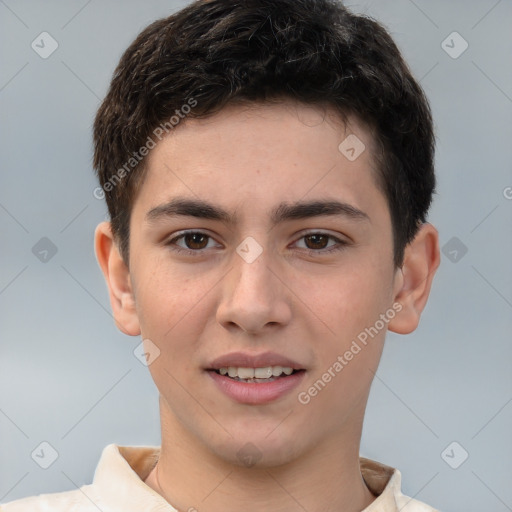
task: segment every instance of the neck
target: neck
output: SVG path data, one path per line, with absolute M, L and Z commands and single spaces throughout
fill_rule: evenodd
M 203 510 L 210 512 L 225 512 L 226 508 L 233 509 L 258 510 L 271 508 L 277 512 L 295 512 L 300 509 L 310 512 L 360 512 L 376 498 L 365 485 L 359 466 L 359 442 L 363 420 L 334 436 L 326 437 L 321 446 L 316 445 L 312 449 L 301 454 L 299 458 L 271 464 L 255 464 L 249 467 L 220 456 L 209 449 L 182 426 L 174 415 L 161 402 L 162 432 L 162 446 L 159 462 L 146 480 L 146 484 L 160 494 L 178 511 Z

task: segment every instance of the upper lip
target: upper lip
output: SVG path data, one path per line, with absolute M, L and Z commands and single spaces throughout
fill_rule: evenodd
M 295 370 L 300 370 L 304 367 L 297 362 L 285 356 L 269 351 L 258 354 L 252 354 L 240 352 L 234 352 L 223 355 L 213 360 L 207 368 L 211 370 L 217 370 L 221 368 L 234 367 L 259 368 L 273 366 L 289 367 Z

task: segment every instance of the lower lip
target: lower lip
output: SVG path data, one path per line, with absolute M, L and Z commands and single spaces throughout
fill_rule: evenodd
M 273 381 L 264 383 L 248 383 L 234 380 L 210 370 L 208 373 L 222 392 L 229 397 L 240 403 L 255 405 L 267 403 L 276 400 L 292 390 L 301 382 L 305 374 L 304 370 L 295 373 L 289 376 L 281 377 Z

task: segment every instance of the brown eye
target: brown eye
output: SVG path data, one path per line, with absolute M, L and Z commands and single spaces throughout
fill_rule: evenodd
M 306 242 L 306 246 L 310 249 L 323 249 L 327 247 L 328 242 L 331 237 L 327 235 L 323 234 L 313 234 L 309 235 L 306 235 L 304 238 Z
M 209 236 L 202 233 L 186 233 L 183 237 L 186 247 L 190 249 L 195 250 L 203 249 L 208 245 Z
M 328 255 L 343 250 L 349 246 L 349 242 L 327 233 L 319 232 L 309 232 L 299 238 L 295 246 L 312 256 L 317 256 L 319 257 Z
M 167 241 L 165 245 L 167 246 L 177 253 L 185 253 L 189 255 L 202 255 L 215 246 L 215 241 L 213 237 L 205 233 L 197 231 L 187 231 L 189 232 L 184 232 Z

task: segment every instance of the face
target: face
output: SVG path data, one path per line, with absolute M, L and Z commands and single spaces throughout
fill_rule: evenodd
M 129 276 L 135 307 L 136 323 L 150 353 L 159 354 L 148 367 L 161 395 L 162 414 L 175 426 L 224 460 L 236 463 L 250 442 L 268 465 L 288 462 L 310 450 L 340 442 L 359 429 L 373 376 L 378 364 L 401 275 L 393 266 L 392 227 L 386 199 L 376 184 L 371 137 L 355 118 L 345 126 L 333 112 L 291 103 L 276 105 L 230 106 L 209 119 L 188 120 L 155 147 L 147 158 L 147 174 L 133 206 L 131 221 Z M 267 383 L 240 382 L 213 371 L 228 366 L 261 368 L 280 365 L 298 370 Z M 367 148 L 357 157 L 337 149 L 349 134 L 355 135 Z

